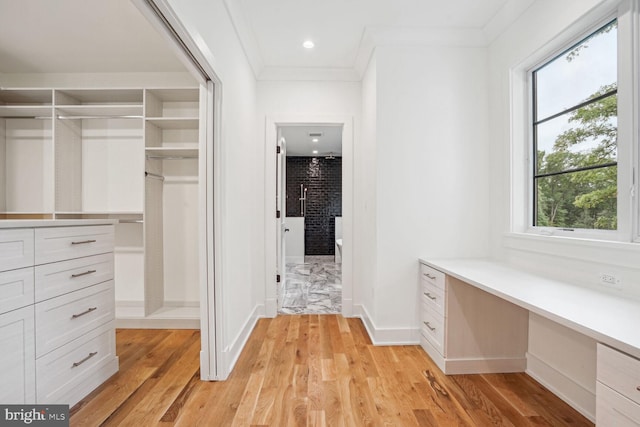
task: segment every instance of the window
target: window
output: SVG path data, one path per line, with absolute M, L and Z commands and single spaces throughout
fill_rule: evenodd
M 533 141 L 532 166 L 532 218 L 534 227 L 549 227 L 567 231 L 579 229 L 594 230 L 618 230 L 618 57 L 618 20 L 612 20 L 575 44 L 533 69 L 530 74 L 532 94 L 532 130 Z

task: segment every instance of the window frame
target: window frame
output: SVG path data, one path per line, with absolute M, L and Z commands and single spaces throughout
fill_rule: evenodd
M 511 201 L 512 218 L 511 231 L 543 236 L 564 237 L 607 241 L 640 242 L 640 204 L 636 190 L 637 174 L 640 159 L 638 143 L 640 139 L 638 111 L 639 86 L 637 82 L 640 77 L 637 50 L 640 44 L 638 9 L 637 2 L 630 0 L 618 0 L 605 11 L 581 19 L 545 46 L 539 52 L 512 71 L 512 131 L 512 174 L 514 182 Z M 614 20 L 618 21 L 617 62 L 618 129 L 617 140 L 617 230 L 583 229 L 574 229 L 533 225 L 535 216 L 535 184 L 534 121 L 535 117 L 534 106 L 535 97 L 533 79 L 534 72 L 601 29 Z M 518 133 L 527 139 L 522 149 L 516 147 Z M 517 161 L 518 153 L 523 153 L 525 168 L 519 169 Z M 517 179 L 518 169 L 527 174 L 524 179 Z M 524 96 L 518 96 L 518 87 L 525 90 Z M 518 118 L 518 110 L 525 115 Z M 523 190 L 518 183 L 527 185 Z M 525 127 L 518 132 L 518 126 Z M 518 203 L 525 204 L 520 209 Z

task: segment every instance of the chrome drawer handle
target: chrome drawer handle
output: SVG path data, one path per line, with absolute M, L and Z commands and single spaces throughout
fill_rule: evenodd
M 436 300 L 438 298 L 434 296 L 433 296 L 429 293 L 424 293 L 424 295 L 428 297 L 428 298 L 432 300 Z
M 92 312 L 98 309 L 96 308 L 98 307 L 92 307 L 83 312 L 78 314 L 73 314 L 71 318 L 73 319 L 78 318 L 82 316 Z
M 636 387 L 636 390 L 639 391 L 640 391 L 640 386 Z
M 436 276 L 433 276 L 427 273 L 423 273 L 425 276 L 432 280 L 435 280 L 436 278 Z
M 99 353 L 97 352 L 91 352 L 83 359 L 78 362 L 74 362 L 72 366 L 72 368 L 79 366 Z
M 431 326 L 429 322 L 424 321 L 423 323 L 432 331 L 435 331 L 436 329 L 436 328 Z
M 94 240 L 76 241 L 72 241 L 71 244 L 74 245 L 83 244 L 94 243 L 96 242 L 95 238 Z
M 87 271 L 82 273 L 74 274 L 71 275 L 72 278 L 75 278 L 83 276 L 94 273 L 96 273 L 96 270 L 89 270 Z

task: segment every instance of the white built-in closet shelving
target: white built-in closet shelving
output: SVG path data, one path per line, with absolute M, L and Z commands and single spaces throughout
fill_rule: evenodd
M 137 320 L 161 320 L 153 326 L 182 327 L 197 327 L 199 291 L 198 221 L 199 95 L 199 88 L 73 89 L 0 89 L 0 219 L 119 219 L 116 229 L 116 300 L 119 305 L 118 318 L 133 325 L 145 326 Z

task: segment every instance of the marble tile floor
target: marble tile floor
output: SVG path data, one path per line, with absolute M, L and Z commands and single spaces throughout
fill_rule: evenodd
M 341 275 L 341 263 L 334 263 L 334 256 L 324 256 L 320 257 L 305 257 L 304 264 L 287 264 L 284 283 L 280 287 L 278 296 L 280 304 L 279 314 L 334 314 L 341 313 L 341 298 L 342 294 Z

